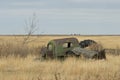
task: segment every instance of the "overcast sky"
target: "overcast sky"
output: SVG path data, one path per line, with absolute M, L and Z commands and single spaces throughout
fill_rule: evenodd
M 72 33 L 81 34 L 120 34 L 120 0 L 0 0 L 0 34 L 24 34 L 25 32 L 25 21 L 28 21 L 32 16 L 35 13 L 38 20 L 38 27 L 39 27 L 36 32 L 36 34 L 74 34 Z

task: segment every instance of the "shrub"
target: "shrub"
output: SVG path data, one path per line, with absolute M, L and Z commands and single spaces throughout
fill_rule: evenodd
M 19 43 L 14 42 L 16 43 L 10 42 L 3 42 L 5 43 L 1 43 L 0 46 L 0 57 L 6 57 L 10 56 L 19 57 L 23 57 L 24 58 L 28 56 L 26 55 L 38 55 L 39 53 L 39 49 L 40 47 L 35 48 L 37 47 L 30 47 L 27 45 L 23 45 Z

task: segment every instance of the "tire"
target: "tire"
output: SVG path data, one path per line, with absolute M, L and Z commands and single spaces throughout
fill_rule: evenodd
M 98 44 L 93 40 L 88 39 L 88 40 L 81 41 L 79 44 L 81 48 L 84 48 L 89 46 L 93 44 Z
M 105 49 L 101 51 L 100 50 L 98 57 L 98 59 L 106 59 L 106 56 Z
M 106 60 L 106 55 L 105 50 L 101 50 L 103 51 L 100 51 L 98 55 L 93 56 L 93 59 L 100 60 L 98 59 L 102 59 Z

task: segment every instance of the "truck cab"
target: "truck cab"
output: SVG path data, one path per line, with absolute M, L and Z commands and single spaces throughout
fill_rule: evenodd
M 55 39 L 48 42 L 47 47 L 47 54 L 46 55 L 54 58 L 57 57 L 62 57 L 66 56 L 66 53 L 70 51 L 75 47 L 79 47 L 79 43 L 77 39 L 75 38 L 65 38 L 63 39 Z

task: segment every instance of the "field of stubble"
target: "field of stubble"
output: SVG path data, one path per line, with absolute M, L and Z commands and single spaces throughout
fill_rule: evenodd
M 115 48 L 120 46 L 120 36 L 33 36 L 29 39 L 34 40 L 32 41 L 26 45 L 27 47 L 27 48 L 22 46 L 21 43 L 23 40 L 24 39 L 23 36 L 0 36 L 0 80 L 120 80 L 120 56 L 107 55 L 107 60 L 87 60 L 83 59 L 69 58 L 64 61 L 52 60 L 48 61 L 44 61 L 34 60 L 35 58 L 39 56 L 39 48 L 44 45 L 46 45 L 49 40 L 53 39 L 70 37 L 74 37 L 78 38 L 79 41 L 81 41 L 85 39 L 92 39 L 100 43 L 106 48 Z M 23 54 L 28 54 L 24 58 L 14 55 L 18 53 Z

